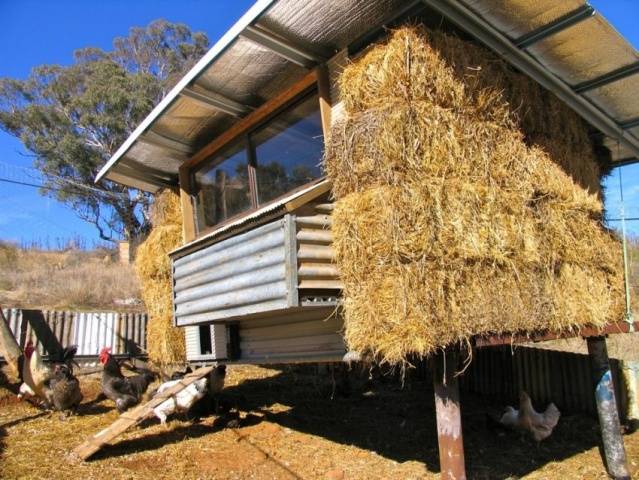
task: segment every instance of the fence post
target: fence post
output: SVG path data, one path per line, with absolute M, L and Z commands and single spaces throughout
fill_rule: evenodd
M 615 480 L 630 479 L 626 461 L 626 455 L 621 432 L 619 416 L 612 377 L 606 345 L 605 336 L 587 338 L 588 349 L 594 386 L 594 391 L 602 438 L 605 460 L 608 472 Z
M 441 480 L 466 480 L 464 455 L 459 389 L 458 380 L 456 376 L 458 355 L 456 349 L 448 349 L 443 352 L 439 352 L 434 356 L 432 367 L 438 440 Z

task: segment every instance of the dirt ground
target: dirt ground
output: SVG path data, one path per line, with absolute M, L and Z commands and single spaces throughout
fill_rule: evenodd
M 409 380 L 403 385 L 395 378 L 373 384 L 355 383 L 349 396 L 333 391 L 332 375 L 309 367 L 304 370 L 285 368 L 229 367 L 224 400 L 236 408 L 242 418 L 240 428 L 228 428 L 225 417 L 210 417 L 194 425 L 183 418 L 172 419 L 164 428 L 154 419 L 125 434 L 86 463 L 78 464 L 69 460 L 68 453 L 89 436 L 108 426 L 118 415 L 110 401 L 94 401 L 100 389 L 98 377 L 81 377 L 85 399 L 77 416 L 61 421 L 58 414 L 45 413 L 26 403 L 19 403 L 5 385 L 0 385 L 0 478 L 8 479 L 231 479 L 438 479 L 438 459 L 431 388 L 428 381 Z M 500 406 L 486 404 L 479 398 L 466 395 L 462 399 L 467 471 L 473 479 L 607 479 L 598 449 L 599 437 L 596 420 L 585 416 L 562 417 L 556 430 L 548 440 L 537 446 L 515 434 L 488 430 L 485 413 Z M 624 436 L 632 474 L 639 477 L 639 432 Z

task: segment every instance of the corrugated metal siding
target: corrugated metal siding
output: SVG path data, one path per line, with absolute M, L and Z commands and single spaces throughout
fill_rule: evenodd
M 332 244 L 332 217 L 333 203 L 313 205 L 314 213 L 309 215 L 297 215 L 296 220 L 296 228 L 298 271 L 298 286 L 300 290 L 340 290 L 342 286 L 334 259 Z
M 3 310 L 13 334 L 22 349 L 30 339 L 34 342 L 41 354 L 46 355 L 68 345 L 78 345 L 78 356 L 87 357 L 97 357 L 101 348 L 109 346 L 115 355 L 143 356 L 146 351 L 146 332 L 147 314 L 130 313 L 50 311 L 13 309 Z
M 241 357 L 240 361 L 246 363 L 283 362 L 290 361 L 311 361 L 331 358 L 338 361 L 345 353 L 345 348 L 341 332 L 343 325 L 341 316 L 332 308 L 305 308 L 292 311 L 255 322 L 240 322 L 239 327 Z
M 563 414 L 586 413 L 594 415 L 596 411 L 589 355 L 527 347 L 519 347 L 501 346 L 478 349 L 474 352 L 472 362 L 461 377 L 461 386 L 465 391 L 482 394 L 502 403 L 517 405 L 519 392 L 526 391 L 539 408 L 544 407 L 550 402 L 554 402 Z M 626 412 L 627 396 L 620 380 L 620 364 L 616 359 L 611 359 L 610 363 L 620 412 Z
M 185 332 L 186 356 L 188 361 L 194 362 L 205 361 L 222 360 L 227 358 L 227 326 L 222 324 L 209 325 L 211 336 L 211 344 L 212 350 L 211 354 L 203 355 L 201 351 L 200 336 L 200 326 L 188 326 L 184 328 Z
M 289 306 L 286 263 L 288 258 L 287 245 L 287 233 L 290 228 L 290 216 L 220 242 L 180 258 L 173 261 L 174 301 L 176 324 L 182 326 L 232 318 L 250 314 L 281 309 Z

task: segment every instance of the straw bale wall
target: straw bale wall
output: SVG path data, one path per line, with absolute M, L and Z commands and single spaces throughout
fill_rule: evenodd
M 394 31 L 386 42 L 371 48 L 344 69 L 340 79 L 340 96 L 345 116 L 333 126 L 325 158 L 327 173 L 333 182 L 336 206 L 333 218 L 334 248 L 344 287 L 345 337 L 350 349 L 374 354 L 379 360 L 399 365 L 412 355 L 427 355 L 437 349 L 479 334 L 529 331 L 542 329 L 567 330 L 586 324 L 603 325 L 622 316 L 622 276 L 618 240 L 602 227 L 602 195 L 600 180 L 609 167 L 606 153 L 591 136 L 587 125 L 558 99 L 484 49 L 449 35 L 408 26 Z

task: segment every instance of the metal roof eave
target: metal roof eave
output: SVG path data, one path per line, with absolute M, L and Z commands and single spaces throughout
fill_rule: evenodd
M 258 0 L 215 44 L 170 91 L 118 149 L 96 176 L 95 183 L 109 176 L 109 171 L 116 165 L 139 138 L 173 102 L 180 94 L 194 80 L 221 54 L 237 39 L 245 28 L 255 22 L 276 0 Z
M 586 99 L 577 93 L 561 79 L 550 72 L 543 66 L 530 54 L 517 47 L 511 40 L 469 8 L 458 0 L 421 0 L 427 5 L 476 38 L 500 56 L 553 93 L 574 110 L 588 122 L 604 134 L 618 141 L 629 149 L 639 159 L 639 139 L 623 129 L 617 122 Z

